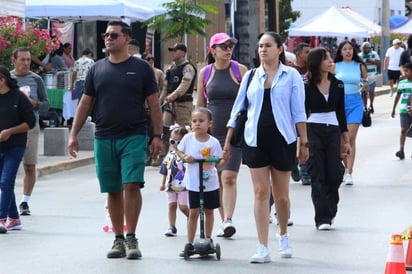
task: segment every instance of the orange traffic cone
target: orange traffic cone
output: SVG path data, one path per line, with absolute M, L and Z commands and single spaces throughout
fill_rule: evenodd
M 406 272 L 404 258 L 403 244 L 402 240 L 401 235 L 397 234 L 393 234 L 392 237 L 386 262 L 385 274 L 406 274 Z
M 406 257 L 405 263 L 406 265 L 406 270 L 412 270 L 412 238 L 412 229 L 409 236 L 407 252 Z

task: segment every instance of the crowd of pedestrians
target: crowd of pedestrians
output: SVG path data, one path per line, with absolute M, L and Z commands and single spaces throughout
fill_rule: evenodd
M 194 242 L 201 206 L 204 206 L 206 238 L 213 249 L 214 209 L 219 209 L 221 225 L 215 236 L 230 238 L 241 228 L 235 226 L 234 218 L 237 199 L 237 182 L 240 165 L 245 164 L 249 170 L 254 197 L 254 216 L 257 235 L 257 250 L 250 258 L 250 263 L 265 263 L 271 261 L 269 246 L 270 200 L 274 201 L 278 226 L 280 257 L 285 258 L 293 257 L 288 226 L 292 224 L 290 217 L 289 181 L 291 177 L 302 181 L 302 185 L 310 185 L 314 212 L 314 224 L 317 230 L 331 230 L 338 210 L 340 184 L 353 185 L 357 134 L 365 111 L 374 112 L 374 92 L 377 74 L 382 70 L 389 75 L 391 93 L 396 93 L 391 116 L 395 117 L 398 102 L 401 122 L 400 147 L 395 156 L 405 159 L 404 147 L 407 134 L 412 122 L 408 112 L 411 100 L 412 66 L 411 58 L 412 36 L 407 41 L 408 49 L 404 51 L 398 38 L 392 41 L 393 46 L 386 52 L 382 69 L 379 57 L 367 40 L 360 47 L 349 40 L 341 41 L 333 58 L 326 48 L 319 47 L 311 49 L 308 43 L 299 43 L 292 54 L 287 52 L 280 35 L 274 32 L 265 32 L 258 36 L 256 68 L 251 69 L 233 60 L 233 49 L 239 41 L 225 33 L 216 33 L 210 37 L 206 66 L 197 71 L 197 67 L 187 59 L 187 46 L 180 42 L 168 48 L 173 63 L 164 71 L 154 67 L 154 55 L 141 51 L 138 41 L 133 39 L 130 27 L 122 21 L 110 21 L 103 36 L 107 57 L 95 62 L 91 49 L 84 49 L 79 60 L 72 57 L 72 45 L 67 43 L 51 57 L 51 63 L 72 68 L 73 72 L 70 88 L 79 102 L 72 126 L 68 146 L 69 154 L 76 158 L 79 147 L 77 136 L 87 117 L 92 113 L 96 128 L 94 144 L 97 176 L 101 193 L 107 193 L 107 204 L 115 236 L 111 247 L 106 258 L 138 259 L 142 257 L 136 234 L 143 201 L 144 173 L 146 165 L 158 166 L 161 175 L 160 190 L 165 191 L 169 226 L 165 233 L 169 238 L 177 235 L 176 220 L 178 207 L 187 221 L 187 245 L 189 252 L 195 253 Z M 35 183 L 39 133 L 38 111 L 49 108 L 45 85 L 41 77 L 30 71 L 32 57 L 28 48 L 15 48 L 12 60 L 15 68 L 10 72 L 0 65 L 0 113 L 10 111 L 10 101 L 19 102 L 8 119 L 0 118 L 0 189 L 0 233 L 23 228 L 20 216 L 32 215 L 29 204 Z M 239 112 L 246 108 L 247 114 L 241 146 L 232 146 L 231 141 Z M 14 191 L 16 172 L 21 161 L 24 167 L 24 187 L 22 200 L 17 207 Z M 196 159 L 219 158 L 217 163 L 202 163 L 203 173 L 199 174 Z M 205 182 L 204 197 L 201 204 L 199 190 L 199 177 Z M 124 233 L 124 220 L 127 228 Z

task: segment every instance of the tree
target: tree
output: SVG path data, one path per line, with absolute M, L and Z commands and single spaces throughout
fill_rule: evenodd
M 280 0 L 279 11 L 279 16 L 280 34 L 283 38 L 287 38 L 288 34 L 287 30 L 289 29 L 291 23 L 296 21 L 300 16 L 301 15 L 300 11 L 293 11 L 292 9 L 291 2 L 294 0 Z
M 294 0 L 279 0 L 279 12 L 278 10 L 279 17 L 279 21 L 277 21 L 276 18 L 276 6 L 275 1 L 271 0 L 267 0 L 268 2 L 269 26 L 269 30 L 276 31 L 276 26 L 277 22 L 279 22 L 279 33 L 283 38 L 287 38 L 288 36 L 287 30 L 289 29 L 291 23 L 295 21 L 300 15 L 300 11 L 293 11 L 292 9 L 291 2 Z
M 162 40 L 167 40 L 177 38 L 182 42 L 184 37 L 186 34 L 193 35 L 199 34 L 206 37 L 206 27 L 213 22 L 205 17 L 207 13 L 218 14 L 218 8 L 213 4 L 218 4 L 220 0 L 204 0 L 200 1 L 194 0 L 177 0 L 175 1 L 167 2 L 161 5 L 168 11 L 164 14 L 158 15 L 149 19 L 144 22 L 144 25 L 162 34 Z

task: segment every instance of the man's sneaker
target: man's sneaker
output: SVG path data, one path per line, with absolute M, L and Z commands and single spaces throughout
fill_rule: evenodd
M 16 219 L 8 218 L 5 224 L 5 226 L 7 229 L 8 230 L 20 230 L 22 229 L 22 225 L 20 219 Z
M 126 254 L 126 258 L 129 259 L 137 259 L 141 257 L 142 257 L 141 251 L 139 250 L 138 246 L 138 242 L 135 236 L 129 235 L 127 235 L 125 240 L 124 243 Z
M 403 150 L 398 150 L 400 151 L 397 151 L 395 155 L 397 156 L 395 157 L 397 157 L 401 160 L 403 160 L 405 157 L 405 155 Z
M 345 184 L 348 185 L 353 185 L 354 183 L 353 179 L 351 174 L 348 173 L 346 176 L 345 180 Z
M 324 231 L 328 231 L 332 229 L 331 225 L 326 223 L 327 224 L 321 224 L 317 227 L 318 229 L 319 230 Z
M 289 247 L 289 242 L 288 235 L 286 234 L 282 235 L 281 234 L 279 241 L 279 245 L 280 253 L 282 258 L 291 258 L 292 256 L 292 251 L 290 245 Z
M 19 206 L 20 215 L 23 216 L 30 216 L 31 214 L 29 207 L 27 202 L 21 202 Z
M 6 219 L 0 219 L 0 234 L 2 234 L 7 233 L 7 229 L 5 225 L 6 221 Z
M 266 263 L 271 261 L 269 249 L 263 245 L 262 244 L 258 244 L 258 246 L 256 252 L 250 259 L 250 263 Z
M 169 229 L 165 232 L 165 236 L 170 237 L 175 237 L 177 235 L 177 231 L 176 227 L 172 226 L 174 227 L 167 228 Z
M 121 258 L 126 256 L 125 245 L 125 240 L 123 239 L 115 239 L 113 243 L 112 249 L 107 253 L 107 258 Z

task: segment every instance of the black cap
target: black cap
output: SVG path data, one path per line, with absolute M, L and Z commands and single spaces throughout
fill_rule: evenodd
M 133 45 L 140 48 L 139 41 L 135 39 L 131 39 L 129 43 L 131 45 Z
M 180 43 L 176 43 L 172 48 L 168 48 L 169 51 L 181 50 L 185 52 L 187 52 L 187 48 L 184 44 Z

